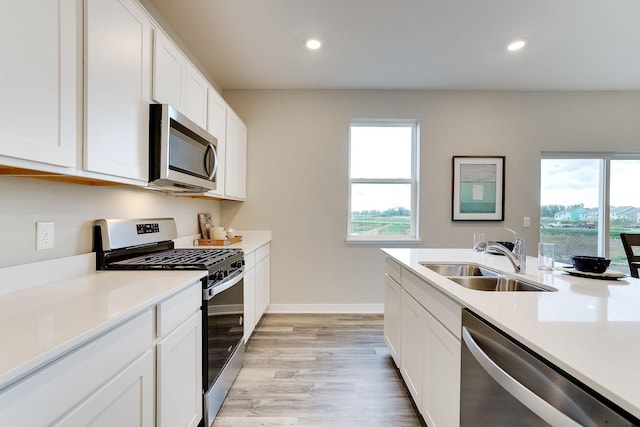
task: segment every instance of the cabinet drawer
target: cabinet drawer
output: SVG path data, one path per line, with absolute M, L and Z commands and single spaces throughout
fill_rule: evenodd
M 245 270 L 249 270 L 255 267 L 256 259 L 256 255 L 255 251 L 244 255 L 245 265 Z
M 269 256 L 270 252 L 270 246 L 271 245 L 267 244 L 256 250 L 256 263 Z
M 2 414 L 2 425 L 27 425 L 31 426 L 50 425 L 104 384 L 152 346 L 152 314 L 149 310 L 130 320 L 74 351 L 39 370 L 0 393 L 0 414 Z
M 426 282 L 407 270 L 403 270 L 401 277 L 402 287 L 417 301 L 424 307 L 454 335 L 459 339 L 461 338 L 461 308 L 458 304 Z
M 389 257 L 385 255 L 385 273 L 392 277 L 396 282 L 401 283 L 401 268 L 400 264 L 399 264 Z
M 201 307 L 202 301 L 202 286 L 200 280 L 186 289 L 175 295 L 157 304 L 157 337 L 161 337 L 166 335 L 191 316 L 196 311 Z

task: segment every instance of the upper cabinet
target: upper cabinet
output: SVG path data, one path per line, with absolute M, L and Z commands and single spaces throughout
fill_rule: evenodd
M 158 25 L 137 0 L 31 0 L 26 2 L 10 1 L 0 15 L 0 46 L 3 57 L 0 80 L 0 173 L 15 174 L 17 170 L 38 171 L 42 176 L 63 174 L 78 182 L 99 181 L 146 186 L 149 178 L 149 105 L 154 102 L 171 104 L 218 139 L 218 168 L 217 189 L 204 196 L 237 200 L 245 200 L 247 133 L 246 126 L 187 57 Z
M 158 30 L 155 35 L 153 97 L 155 101 L 172 105 L 205 130 L 207 125 L 208 82 L 183 53 L 162 31 Z
M 152 21 L 135 0 L 111 0 L 93 1 L 85 0 L 85 170 L 148 182 L 149 136 L 149 106 L 151 98 Z
M 210 87 L 208 93 L 208 106 L 207 131 L 217 139 L 217 152 L 218 160 L 217 181 L 216 190 L 212 190 L 207 193 L 208 196 L 220 197 L 224 197 L 225 191 L 226 135 L 227 103 L 214 89 Z
M 0 15 L 0 49 L 3 58 L 0 74 L 0 157 L 4 156 L 64 167 L 75 167 L 77 148 L 80 136 L 81 98 L 79 72 L 81 53 L 77 41 L 82 29 L 81 12 L 81 0 L 33 0 L 25 2 L 14 1 L 7 5 L 3 5 L 3 11 Z
M 227 111 L 226 134 L 226 158 L 225 181 L 225 197 L 238 200 L 245 200 L 246 196 L 246 168 L 247 146 L 247 128 L 238 115 L 230 108 Z

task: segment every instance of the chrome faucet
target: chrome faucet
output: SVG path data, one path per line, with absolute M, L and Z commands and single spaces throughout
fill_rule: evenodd
M 512 264 L 516 273 L 526 272 L 526 244 L 524 238 L 519 234 L 513 230 L 505 227 L 505 229 L 514 234 L 515 238 L 513 250 L 511 251 L 503 245 L 496 242 L 490 241 L 486 242 L 485 250 L 489 250 L 489 249 L 500 252 L 506 256 Z

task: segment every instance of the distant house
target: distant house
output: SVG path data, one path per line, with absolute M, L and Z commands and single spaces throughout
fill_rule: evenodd
M 630 221 L 634 223 L 640 223 L 640 209 L 632 206 L 625 206 L 623 207 L 618 207 L 616 208 L 612 207 L 610 211 L 610 215 L 611 219 L 622 219 Z
M 579 219 L 583 220 L 596 219 L 598 218 L 599 214 L 599 209 L 595 208 L 591 208 L 589 209 L 585 209 L 581 212 L 579 214 Z
M 572 219 L 571 218 L 571 210 L 567 209 L 565 209 L 554 214 L 554 219 L 559 221 L 560 220 Z
M 614 218 L 612 214 L 612 219 L 623 219 L 640 225 L 640 208 L 628 207 L 628 208 L 616 212 L 615 218 Z

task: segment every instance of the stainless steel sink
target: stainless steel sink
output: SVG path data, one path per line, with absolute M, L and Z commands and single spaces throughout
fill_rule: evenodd
M 463 276 L 499 276 L 501 273 L 476 264 L 464 263 L 420 263 L 425 267 L 439 274 L 447 277 L 452 276 L 460 277 Z
M 513 277 L 507 276 L 488 277 L 470 276 L 465 277 L 449 277 L 449 279 L 458 284 L 469 289 L 484 291 L 512 292 L 527 291 L 557 291 L 557 289 L 545 287 Z

